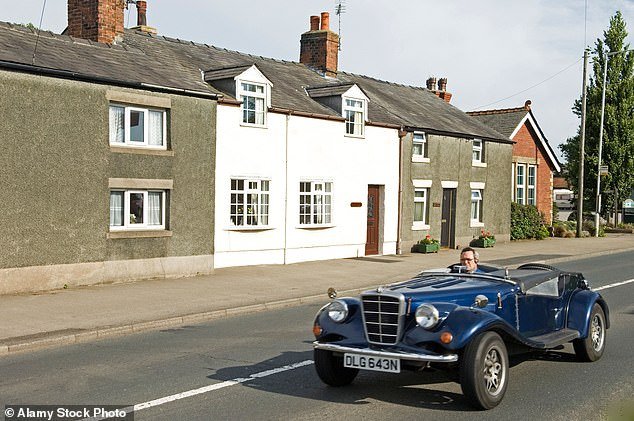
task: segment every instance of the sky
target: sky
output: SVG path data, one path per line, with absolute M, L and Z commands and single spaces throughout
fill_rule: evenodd
M 447 90 L 453 94 L 451 104 L 464 111 L 520 107 L 530 98 L 536 120 L 559 158 L 561 154 L 558 145 L 575 135 L 580 121 L 571 111 L 574 101 L 581 95 L 584 46 L 594 48 L 597 38 L 602 38 L 612 16 L 620 9 L 628 26 L 630 48 L 634 48 L 634 0 L 342 0 L 346 11 L 339 17 L 334 13 L 338 0 L 244 0 L 240 2 L 199 0 L 148 0 L 147 24 L 157 29 L 158 34 L 271 58 L 299 61 L 299 36 L 309 30 L 309 17 L 325 11 L 330 12 L 330 29 L 341 34 L 341 50 L 339 54 L 339 70 L 406 85 L 424 86 L 428 77 L 448 78 Z M 67 24 L 67 0 L 0 0 L 0 21 L 32 24 L 59 34 Z M 136 26 L 136 8 L 131 4 L 125 15 L 125 27 Z

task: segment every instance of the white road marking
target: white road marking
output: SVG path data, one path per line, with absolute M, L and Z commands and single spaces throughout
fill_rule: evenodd
M 611 288 L 627 284 L 634 282 L 634 279 L 629 279 L 631 280 L 628 280 L 616 283 L 603 286 L 596 288 L 592 288 L 593 291 L 599 291 L 605 289 Z
M 122 408 L 126 413 L 130 413 L 134 411 L 138 411 L 171 402 L 202 394 L 254 380 L 298 368 L 313 364 L 313 360 L 306 360 L 301 362 L 280 367 L 253 374 L 246 378 L 238 378 L 199 388 L 160 398 L 142 403 L 136 404 L 132 407 Z M 90 420 L 102 420 L 105 418 L 90 418 Z

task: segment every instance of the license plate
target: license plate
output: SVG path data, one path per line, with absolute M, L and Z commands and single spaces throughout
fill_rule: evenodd
M 361 355 L 358 354 L 344 353 L 344 367 L 385 372 L 400 373 L 400 360 L 397 358 L 392 358 Z

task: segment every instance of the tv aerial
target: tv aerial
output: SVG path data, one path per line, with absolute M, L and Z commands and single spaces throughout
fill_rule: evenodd
M 338 29 L 339 43 L 338 48 L 341 52 L 341 16 L 346 10 L 345 0 L 338 0 L 335 9 L 335 13 L 338 17 Z

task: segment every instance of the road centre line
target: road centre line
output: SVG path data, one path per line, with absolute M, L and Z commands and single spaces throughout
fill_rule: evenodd
M 227 387 L 232 386 L 272 375 L 302 367 L 313 364 L 313 360 L 306 360 L 304 361 L 252 374 L 246 378 L 238 378 L 211 385 L 206 386 L 157 399 L 134 405 L 133 407 L 127 407 L 122 409 L 127 413 L 129 413 L 161 405 L 166 403 L 175 401 L 217 390 Z M 102 420 L 103 418 L 99 418 L 95 420 Z M 94 417 L 90 419 L 95 421 Z
M 605 289 L 611 288 L 627 284 L 634 282 L 634 279 L 630 279 L 625 281 L 619 282 L 612 284 L 607 285 L 596 288 L 592 288 L 593 291 L 599 291 Z

